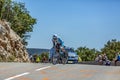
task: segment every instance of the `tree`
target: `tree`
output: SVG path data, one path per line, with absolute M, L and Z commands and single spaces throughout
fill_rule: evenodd
M 93 61 L 94 60 L 96 55 L 98 52 L 96 49 L 90 49 L 86 47 L 79 47 L 76 51 L 78 55 L 82 58 L 83 61 Z
M 114 57 L 115 59 L 115 53 L 119 52 L 120 50 L 120 41 L 115 40 L 117 39 L 111 39 L 113 40 L 109 40 L 104 46 L 105 47 L 101 49 L 102 54 L 103 53 L 106 53 L 109 59 L 112 60 L 113 60 Z
M 107 56 L 109 60 L 113 60 L 115 57 L 115 53 L 120 52 L 120 41 L 115 40 L 117 39 L 111 39 L 113 40 L 109 40 L 104 46 L 101 50 L 102 51 L 98 51 L 95 49 L 90 49 L 86 47 L 80 47 L 76 50 L 77 54 L 81 57 L 83 61 L 89 61 L 94 60 L 97 54 L 102 54 L 106 53 Z
M 33 18 L 32 17 L 29 13 L 29 11 L 25 8 L 25 4 L 20 2 L 18 3 L 11 0 L 0 0 L 0 18 L 1 20 L 4 19 L 11 23 L 11 27 L 23 40 L 25 44 L 26 42 L 26 40 L 29 36 L 30 38 L 29 32 L 32 32 L 33 30 L 33 26 L 36 22 L 36 20 L 37 19 Z
M 45 52 L 44 52 L 40 55 L 41 61 L 42 62 L 47 62 L 48 60 L 49 53 Z

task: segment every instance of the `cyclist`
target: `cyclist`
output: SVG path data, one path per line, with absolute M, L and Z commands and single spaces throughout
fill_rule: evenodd
M 59 53 L 60 52 L 60 48 L 64 46 L 63 43 L 63 41 L 59 38 L 57 34 L 54 34 L 52 39 L 53 45 L 53 47 L 57 50 L 55 51 Z
M 60 64 L 61 61 L 59 60 L 61 59 L 60 56 L 61 58 L 60 52 L 63 45 L 63 42 L 60 38 L 60 36 L 59 38 L 57 34 L 54 34 L 52 39 L 53 45 L 54 50 L 55 48 L 55 55 L 52 56 L 57 56 L 57 60 Z

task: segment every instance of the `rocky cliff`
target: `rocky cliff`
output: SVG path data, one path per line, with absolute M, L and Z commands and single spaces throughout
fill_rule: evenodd
M 9 61 L 24 62 L 28 62 L 29 60 L 27 51 L 25 47 L 22 43 L 22 39 L 12 30 L 9 23 L 4 20 L 2 21 L 0 21 L 0 61 Z

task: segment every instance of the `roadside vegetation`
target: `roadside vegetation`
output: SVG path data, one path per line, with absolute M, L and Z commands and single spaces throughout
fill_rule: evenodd
M 31 62 L 37 63 L 41 62 L 44 63 L 48 62 L 48 58 L 49 54 L 50 53 L 44 52 L 40 54 L 37 54 L 37 53 L 32 56 L 30 60 L 31 60 Z
M 36 19 L 32 17 L 27 9 L 26 7 L 25 9 L 25 4 L 20 2 L 19 3 L 12 0 L 0 0 L 0 20 L 5 20 L 11 24 L 11 28 L 23 39 L 24 44 L 28 45 L 27 44 L 26 40 L 29 36 L 30 37 L 29 31 L 30 32 L 34 31 L 33 30 L 33 25 L 36 24 Z
M 76 50 L 77 54 L 81 57 L 82 61 L 94 61 L 97 55 L 100 54 L 104 54 L 105 53 L 108 57 L 109 60 L 114 60 L 115 56 L 115 53 L 120 52 L 120 41 L 115 40 L 117 39 L 111 39 L 113 40 L 109 40 L 100 51 L 99 51 L 95 49 L 96 48 L 92 49 L 85 47 L 80 47 Z

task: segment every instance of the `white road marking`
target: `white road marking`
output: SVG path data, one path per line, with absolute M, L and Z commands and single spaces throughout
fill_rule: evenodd
M 3 80 L 10 80 L 14 79 L 18 77 L 20 77 L 24 75 L 31 74 L 28 72 L 26 72 L 21 74 L 8 78 Z
M 30 74 L 30 72 L 26 72 L 18 75 L 15 75 L 15 76 L 4 79 L 5 80 L 11 80 L 22 76 Z M 34 70 L 37 71 L 38 71 L 46 69 L 52 67 L 50 66 L 46 66 L 48 67 L 44 67 Z
M 52 66 L 49 66 L 41 68 L 34 70 L 37 71 L 38 71 L 46 69 L 51 67 Z

